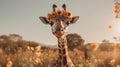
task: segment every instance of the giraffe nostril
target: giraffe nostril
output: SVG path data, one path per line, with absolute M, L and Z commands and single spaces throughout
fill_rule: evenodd
M 55 29 L 58 31 L 61 31 L 61 29 L 59 28 Z

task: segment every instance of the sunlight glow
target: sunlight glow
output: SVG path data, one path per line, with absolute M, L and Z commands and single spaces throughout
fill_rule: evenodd
M 120 33 L 120 19 L 116 19 L 116 25 L 115 26 L 117 33 Z

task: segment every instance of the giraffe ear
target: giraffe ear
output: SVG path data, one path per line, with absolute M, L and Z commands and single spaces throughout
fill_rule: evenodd
M 49 20 L 48 22 L 46 17 L 44 17 L 40 16 L 39 19 L 45 24 L 49 24 Z
M 75 16 L 71 18 L 73 19 L 70 21 L 71 24 L 76 22 L 79 18 L 79 16 Z

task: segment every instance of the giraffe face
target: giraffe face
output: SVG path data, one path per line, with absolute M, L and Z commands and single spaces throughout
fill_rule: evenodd
M 62 7 L 63 7 L 63 10 L 56 10 L 56 6 L 57 7 L 54 3 L 53 7 L 53 11 L 50 15 L 49 13 L 47 17 L 41 17 L 43 16 L 39 17 L 41 21 L 45 24 L 47 24 L 51 25 L 53 34 L 57 37 L 60 37 L 66 34 L 67 30 L 67 28 L 69 25 L 70 24 L 75 23 L 79 18 L 79 16 L 76 16 L 72 17 L 70 12 L 66 11 L 66 6 L 64 3 Z
M 48 21 L 46 17 L 40 17 L 40 20 L 45 24 L 49 24 L 51 26 L 52 30 L 52 32 L 55 36 L 60 37 L 66 33 L 67 31 L 67 27 L 68 29 L 69 24 L 72 24 L 76 22 L 79 18 L 79 16 L 75 16 L 71 18 L 73 19 L 69 19 L 63 16 L 56 16 L 56 17 L 51 19 Z
M 51 24 L 53 34 L 58 37 L 59 36 L 60 36 L 64 35 L 67 31 L 68 25 L 69 27 L 70 20 L 64 17 L 61 17 L 59 16 L 50 20 L 50 26 Z

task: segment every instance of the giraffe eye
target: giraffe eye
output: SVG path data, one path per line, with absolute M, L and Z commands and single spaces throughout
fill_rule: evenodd
M 69 22 L 67 20 L 66 24 L 69 25 Z
M 52 20 L 50 24 L 52 27 L 53 23 Z

